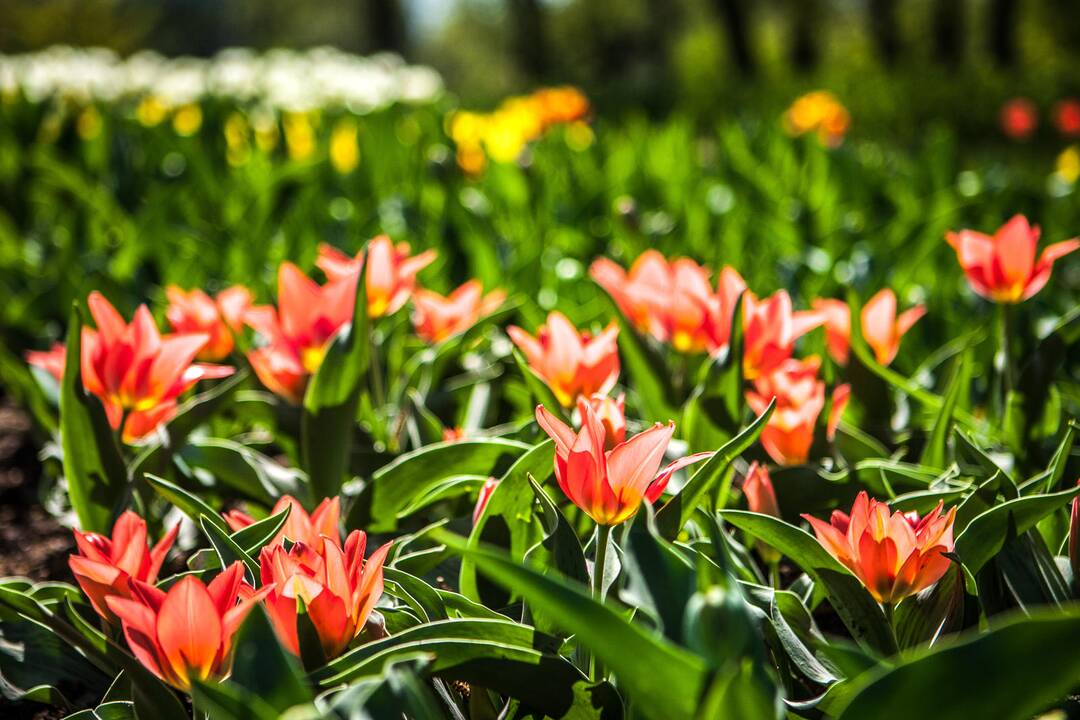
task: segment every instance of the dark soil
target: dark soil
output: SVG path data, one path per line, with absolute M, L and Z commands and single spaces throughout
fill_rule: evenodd
M 71 531 L 63 527 L 42 507 L 38 492 L 41 470 L 34 437 L 32 420 L 26 413 L 10 404 L 6 399 L 0 399 L 0 577 L 21 576 L 37 581 L 48 580 L 71 580 L 66 558 L 74 548 Z M 6 720 L 53 720 L 64 717 L 64 712 L 34 703 L 7 703 L 0 698 L 0 716 Z

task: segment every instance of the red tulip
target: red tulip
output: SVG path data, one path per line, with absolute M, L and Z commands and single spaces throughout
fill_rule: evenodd
M 270 512 L 271 516 L 282 512 L 287 506 L 291 506 L 290 512 L 277 536 L 271 540 L 269 544 L 277 544 L 286 538 L 293 542 L 302 542 L 314 547 L 322 536 L 327 536 L 339 541 L 340 501 L 338 497 L 323 499 L 310 516 L 300 503 L 290 495 L 283 495 L 275 504 Z M 254 523 L 254 519 L 239 510 L 232 510 L 222 515 L 234 533 Z
M 780 517 L 780 511 L 769 473 L 766 467 L 753 461 L 746 474 L 742 488 L 747 500 L 748 508 L 753 512 L 770 515 L 776 517 Z
M 754 382 L 754 389 L 746 392 L 747 403 L 755 413 L 760 414 L 764 412 L 772 398 L 776 397 L 776 406 L 760 436 L 762 446 L 774 461 L 783 465 L 803 464 L 808 459 L 817 420 L 824 406 L 824 383 L 816 379 L 820 361 L 816 356 L 802 361 L 788 359 L 778 368 L 769 374 L 758 377 Z
M 278 277 L 278 311 L 269 305 L 250 308 L 244 315 L 245 322 L 264 338 L 266 345 L 250 352 L 248 358 L 260 381 L 269 389 L 293 403 L 301 402 L 308 379 L 320 367 L 329 342 L 342 326 L 352 320 L 356 292 L 355 277 L 336 280 L 320 286 L 309 278 L 295 265 L 287 262 L 280 265 Z
M 1040 291 L 1048 281 L 1055 261 L 1080 248 L 1080 239 L 1072 239 L 1048 245 L 1036 260 L 1036 252 L 1040 231 L 1038 226 L 1031 227 L 1024 216 L 1016 215 L 991 236 L 970 230 L 946 233 L 946 239 L 953 248 L 972 288 L 980 296 L 999 303 L 1018 303 L 1028 299 Z
M 874 352 L 878 363 L 886 366 L 890 364 L 898 352 L 902 336 L 927 312 L 925 306 L 917 305 L 897 315 L 897 300 L 894 292 L 887 288 L 875 294 L 861 310 L 861 330 L 864 340 Z M 826 341 L 830 356 L 841 365 L 848 362 L 850 335 L 850 309 L 846 303 L 838 300 L 825 299 L 814 301 L 813 306 L 823 317 L 826 330 Z
M 1073 581 L 1074 585 L 1080 585 L 1080 496 L 1072 500 L 1071 508 L 1070 525 L 1068 543 L 1068 555 L 1073 575 Z M 1080 479 L 1076 482 L 1080 486 Z
M 613 322 L 595 337 L 586 332 L 581 332 L 560 312 L 550 312 L 546 325 L 540 327 L 536 338 L 516 326 L 507 327 L 507 333 L 524 355 L 531 369 L 544 379 L 563 407 L 570 407 L 579 395 L 605 394 L 615 385 L 620 369 L 617 342 L 618 326 Z
M 64 344 L 60 342 L 55 342 L 48 351 L 28 351 L 25 355 L 26 361 L 31 365 L 43 369 L 59 382 L 62 378 L 66 361 L 66 349 Z
M 495 290 L 483 295 L 481 283 L 475 279 L 467 282 L 456 289 L 447 297 L 429 290 L 417 289 L 412 293 L 412 300 L 415 311 L 413 321 L 416 332 L 422 339 L 432 345 L 464 332 L 473 326 L 482 318 L 490 314 L 500 307 L 505 300 L 507 294 L 500 290 Z
M 659 467 L 675 427 L 673 421 L 666 426 L 659 423 L 606 451 L 606 432 L 603 424 L 591 406 L 582 397 L 577 404 L 582 418 L 582 429 L 576 433 L 541 405 L 536 408 L 537 422 L 554 441 L 556 446 L 555 473 L 559 486 L 569 499 L 600 525 L 616 525 L 632 517 L 638 510 L 642 501 L 656 502 L 676 470 L 710 456 L 712 453 L 700 453 L 677 460 L 658 473 Z
M 416 274 L 436 258 L 436 252 L 430 249 L 415 256 L 409 256 L 410 248 L 408 243 L 393 244 L 389 237 L 381 235 L 368 242 L 366 285 L 369 317 L 373 318 L 393 314 L 405 304 L 416 285 Z M 351 258 L 329 245 L 321 244 L 316 264 L 326 275 L 331 282 L 355 280 L 364 262 L 364 250 Z
M 477 498 L 472 516 L 473 524 L 477 523 L 499 482 L 498 478 L 489 477 L 482 486 Z
M 85 390 L 101 398 L 111 426 L 116 430 L 124 423 L 122 435 L 126 443 L 144 436 L 175 415 L 178 397 L 202 379 L 220 378 L 233 374 L 234 368 L 192 362 L 209 338 L 204 334 L 160 335 L 146 306 L 139 307 L 131 324 L 127 324 L 108 301 L 97 291 L 88 297 L 89 307 L 98 329 L 82 329 L 81 368 Z
M 837 386 L 833 390 L 831 400 L 831 407 L 827 424 L 827 439 L 831 442 L 834 438 L 843 415 L 850 400 L 851 388 L 851 384 L 842 384 Z
M 1080 100 L 1073 98 L 1068 98 L 1058 102 L 1055 106 L 1054 111 L 1054 123 L 1059 132 L 1067 138 L 1075 138 L 1080 136 Z
M 822 324 L 825 319 L 820 313 L 813 311 L 793 312 L 791 299 L 786 291 L 782 290 L 761 301 L 751 292 L 745 292 L 743 309 L 744 333 L 744 376 L 750 380 L 774 371 L 792 356 L 796 339 Z
M 621 393 L 614 399 L 607 395 L 594 394 L 588 398 L 589 404 L 604 427 L 606 440 L 605 450 L 611 450 L 615 445 L 624 442 L 626 434 L 625 395 Z
M 745 285 L 738 273 L 728 266 L 721 272 L 718 291 L 714 292 L 710 286 L 708 270 L 688 258 L 677 258 L 669 262 L 656 250 L 649 250 L 638 257 L 628 273 L 608 258 L 600 258 L 591 265 L 590 274 L 613 298 L 623 314 L 640 331 L 651 335 L 662 342 L 669 342 L 680 352 L 714 352 L 726 345 L 728 341 L 734 304 Z
M 133 599 L 113 597 L 107 599 L 109 609 L 121 619 L 128 645 L 138 660 L 159 678 L 181 690 L 190 690 L 192 678 L 202 680 L 225 677 L 230 669 L 233 636 L 254 604 L 274 588 L 267 586 L 257 592 L 242 588 L 243 565 L 236 561 L 206 585 L 194 575 L 184 576 L 165 592 L 148 583 L 133 581 Z
M 287 551 L 281 543 L 264 547 L 260 553 L 261 578 L 264 584 L 272 588 L 266 599 L 266 605 L 272 622 L 284 645 L 298 656 L 300 651 L 297 628 L 297 613 L 302 609 L 307 613 L 319 637 L 324 655 L 328 659 L 338 656 L 362 630 L 383 591 L 383 565 L 391 543 L 379 547 L 365 562 L 366 534 L 356 529 L 347 537 L 343 551 L 336 537 L 322 537 L 313 546 L 299 541 Z
M 948 569 L 951 561 L 944 554 L 953 551 L 953 527 L 956 511 L 954 506 L 943 516 L 941 501 L 933 512 L 920 519 L 917 513 L 891 513 L 886 503 L 870 499 L 865 491 L 859 493 L 849 516 L 838 510 L 833 512 L 830 524 L 806 514 L 802 515 L 812 526 L 819 542 L 832 555 L 856 575 L 878 602 L 893 604 L 936 583 Z
M 201 360 L 216 361 L 226 359 L 234 347 L 234 333 L 242 328 L 244 314 L 251 304 L 252 297 L 250 291 L 241 286 L 234 286 L 220 293 L 216 299 L 211 299 L 203 290 L 196 289 L 186 292 L 173 284 L 165 289 L 169 301 L 166 316 L 175 331 L 179 333 L 203 333 L 210 339 L 196 357 Z
M 999 115 L 999 120 L 1003 131 L 1011 140 L 1026 140 L 1034 134 L 1038 123 L 1038 112 L 1036 106 L 1031 100 L 1023 97 L 1011 99 L 1002 105 Z
M 69 556 L 69 565 L 76 580 L 97 613 L 107 620 L 115 622 L 116 618 L 108 609 L 106 598 L 113 596 L 127 598 L 131 597 L 131 581 L 136 580 L 151 584 L 155 583 L 162 564 L 178 533 L 179 524 L 174 525 L 152 549 L 147 545 L 147 525 L 143 519 L 131 511 L 124 511 L 113 526 L 111 538 L 97 533 L 84 533 L 77 529 L 73 530 L 78 552 Z

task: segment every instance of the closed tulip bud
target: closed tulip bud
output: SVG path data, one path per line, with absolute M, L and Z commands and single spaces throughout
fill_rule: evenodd
M 750 466 L 743 481 L 743 492 L 747 500 L 748 508 L 753 512 L 770 515 L 776 517 L 780 517 L 780 511 L 769 473 L 766 467 L 754 461 Z
M 1035 259 L 1040 232 L 1039 226 L 1031 226 L 1023 215 L 1016 215 L 991 236 L 971 230 L 946 233 L 946 239 L 953 248 L 973 290 L 982 297 L 998 303 L 1018 303 L 1028 299 L 1040 291 L 1049 280 L 1054 262 L 1080 248 L 1080 239 L 1073 239 L 1051 244 Z
M 604 427 L 606 442 L 605 449 L 610 450 L 617 444 L 622 443 L 626 438 L 625 395 L 621 393 L 614 399 L 607 395 L 595 394 L 589 398 L 589 403 Z
M 1073 575 L 1073 581 L 1075 586 L 1080 587 L 1080 497 L 1073 499 L 1071 506 L 1071 513 L 1068 546 L 1068 554 Z
M 498 479 L 493 477 L 489 477 L 482 486 L 477 498 L 474 508 L 472 518 L 474 526 L 478 522 L 488 502 L 499 483 Z

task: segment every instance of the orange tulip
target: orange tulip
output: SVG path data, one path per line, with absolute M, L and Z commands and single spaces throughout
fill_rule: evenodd
M 816 377 L 821 362 L 816 356 L 803 361 L 789 359 L 770 374 L 758 377 L 754 382 L 754 389 L 746 392 L 747 403 L 755 413 L 760 414 L 764 412 L 772 398 L 776 397 L 776 406 L 760 436 L 762 446 L 774 461 L 783 465 L 794 465 L 806 462 L 812 443 L 817 420 L 824 406 L 824 384 Z
M 277 544 L 286 538 L 293 542 L 303 542 L 311 546 L 315 546 L 323 535 L 339 541 L 340 501 L 338 497 L 324 499 L 310 515 L 296 499 L 289 495 L 283 495 L 275 504 L 270 512 L 271 516 L 282 512 L 287 506 L 291 506 L 290 512 L 277 536 L 271 540 L 269 544 Z M 234 533 L 254 523 L 254 519 L 239 510 L 232 510 L 222 515 Z
M 750 380 L 774 371 L 793 355 L 795 341 L 804 334 L 824 323 L 825 319 L 818 311 L 793 311 L 791 298 L 786 291 L 782 290 L 761 301 L 751 292 L 745 292 L 743 309 L 744 335 L 744 376 Z
M 672 421 L 666 426 L 659 423 L 608 450 L 605 428 L 591 405 L 582 398 L 577 402 L 583 428 L 577 433 L 540 405 L 536 409 L 537 423 L 554 441 L 556 446 L 555 473 L 559 486 L 569 499 L 599 524 L 610 526 L 624 522 L 636 513 L 642 501 L 656 502 L 676 470 L 708 457 L 712 453 L 700 453 L 674 461 L 658 473 L 659 467 L 675 427 Z
M 352 320 L 356 291 L 356 277 L 331 281 L 323 286 L 318 285 L 293 264 L 287 262 L 280 265 L 278 277 L 278 309 L 268 306 L 251 307 L 244 315 L 245 320 L 267 343 L 248 354 L 248 358 L 260 381 L 270 390 L 294 403 L 301 402 L 308 379 L 320 367 L 329 342 L 342 326 Z
M 669 342 L 680 352 L 714 352 L 728 343 L 734 304 L 745 285 L 738 273 L 728 266 L 721 272 L 718 290 L 714 293 L 710 286 L 707 269 L 688 258 L 677 258 L 669 262 L 658 251 L 650 250 L 638 257 L 628 273 L 608 258 L 600 258 L 591 265 L 590 274 L 612 297 L 625 317 L 641 332 L 649 334 L 663 342 Z
M 242 588 L 243 566 L 238 560 L 206 585 L 193 574 L 183 577 L 165 592 L 148 583 L 133 581 L 133 598 L 108 597 L 108 608 L 121 619 L 128 645 L 138 660 L 155 675 L 176 688 L 188 691 L 193 677 L 202 680 L 225 677 L 231 667 L 232 638 L 252 606 L 274 588 L 266 586 L 257 592 Z
M 60 342 L 55 342 L 48 351 L 29 351 L 24 355 L 28 364 L 45 370 L 59 383 L 62 379 L 66 359 L 66 346 Z
M 1028 299 L 1040 291 L 1048 281 L 1055 261 L 1080 248 L 1080 239 L 1076 238 L 1052 244 L 1046 247 L 1036 260 L 1036 252 L 1040 231 L 1038 226 L 1031 227 L 1024 216 L 1017 214 L 991 236 L 970 230 L 946 233 L 946 239 L 953 248 L 973 290 L 982 297 L 998 303 L 1018 303 Z
M 604 427 L 606 442 L 605 449 L 610 450 L 616 445 L 624 442 L 626 434 L 625 401 L 625 395 L 621 393 L 615 398 L 600 394 L 593 394 L 588 400 L 591 407 Z
M 234 333 L 242 328 L 244 314 L 251 304 L 252 298 L 250 291 L 242 286 L 234 286 L 221 292 L 214 300 L 199 288 L 187 292 L 174 285 L 166 287 L 166 296 L 170 302 L 165 315 L 175 331 L 179 333 L 203 333 L 210 339 L 196 357 L 201 360 L 214 361 L 225 359 L 232 352 L 234 345 Z
M 111 538 L 97 533 L 84 533 L 77 529 L 73 530 L 78 552 L 69 556 L 69 565 L 77 582 L 98 614 L 111 622 L 117 619 L 108 609 L 106 598 L 113 596 L 131 598 L 131 581 L 136 580 L 151 584 L 155 583 L 162 564 L 178 533 L 179 524 L 174 525 L 152 549 L 147 545 L 147 525 L 143 519 L 131 511 L 124 511 L 114 524 Z
M 615 385 L 620 369 L 617 342 L 618 326 L 613 322 L 595 337 L 586 332 L 581 332 L 560 312 L 550 312 L 546 325 L 540 327 L 536 338 L 516 326 L 507 327 L 507 333 L 524 355 L 529 365 L 548 385 L 564 408 L 571 406 L 579 395 L 605 394 Z
M 834 438 L 843 415 L 850 400 L 851 390 L 851 385 L 846 383 L 834 387 L 831 398 L 831 406 L 829 416 L 827 423 L 827 439 L 831 442 Z
M 442 431 L 442 442 L 457 442 L 466 439 L 467 437 L 466 431 L 460 427 L 444 427 Z
M 82 329 L 81 368 L 85 390 L 101 398 L 111 426 L 118 430 L 123 422 L 122 436 L 125 443 L 143 437 L 175 415 L 179 396 L 201 380 L 225 377 L 235 372 L 231 367 L 193 363 L 194 358 L 206 344 L 208 336 L 204 334 L 160 335 L 146 306 L 139 307 L 131 324 L 127 324 L 109 302 L 99 292 L 93 292 L 87 300 L 98 330 Z
M 925 306 L 917 305 L 897 315 L 897 300 L 894 292 L 887 288 L 875 294 L 861 310 L 861 331 L 864 339 L 874 352 L 878 363 L 887 366 L 892 362 L 898 352 L 902 337 L 926 312 Z M 850 308 L 844 301 L 830 299 L 814 300 L 813 307 L 823 316 L 826 332 L 826 340 L 829 353 L 837 363 L 844 364 L 848 363 L 850 336 Z
M 266 605 L 272 622 L 284 645 L 295 654 L 300 654 L 296 615 L 302 607 L 308 615 L 318 635 L 325 657 L 329 659 L 338 656 L 362 630 L 383 591 L 383 565 L 392 543 L 379 547 L 365 562 L 366 533 L 356 530 L 347 537 L 343 551 L 336 537 L 322 536 L 313 546 L 299 541 L 287 551 L 281 543 L 264 547 L 260 553 L 261 576 L 264 585 L 272 588 L 266 599 Z
M 917 513 L 891 513 L 888 504 L 871 499 L 864 490 L 856 498 L 850 516 L 838 510 L 833 512 L 829 524 L 806 514 L 802 515 L 812 526 L 819 542 L 834 557 L 855 574 L 878 602 L 893 604 L 936 583 L 948 569 L 951 560 L 944 554 L 953 551 L 953 527 L 956 511 L 955 506 L 942 516 L 943 503 L 939 503 L 933 512 L 920 519 Z
M 477 498 L 473 511 L 472 520 L 474 525 L 477 523 L 499 482 L 498 478 L 489 477 L 482 486 Z
M 1038 109 L 1030 99 L 1023 97 L 1018 97 L 1006 101 L 1002 106 L 999 112 L 999 121 L 1003 132 L 1012 140 L 1027 140 L 1034 134 L 1038 125 Z
M 416 274 L 436 258 L 436 252 L 430 249 L 415 256 L 409 256 L 410 248 L 408 243 L 393 244 L 389 237 L 382 235 L 371 240 L 368 245 L 366 284 L 369 317 L 373 318 L 393 314 L 405 304 L 416 285 Z M 364 250 L 351 258 L 330 245 L 321 244 L 316 264 L 326 275 L 331 282 L 355 280 L 364 262 Z
M 780 511 L 769 473 L 766 467 L 754 461 L 750 466 L 744 479 L 742 488 L 747 500 L 749 510 L 753 512 L 770 515 L 776 517 L 780 517 Z
M 481 282 L 474 279 L 465 283 L 446 296 L 428 290 L 418 289 L 413 292 L 412 300 L 415 311 L 413 321 L 416 332 L 422 339 L 432 345 L 464 332 L 473 326 L 482 318 L 497 310 L 505 300 L 507 294 L 500 290 L 495 290 L 483 295 Z

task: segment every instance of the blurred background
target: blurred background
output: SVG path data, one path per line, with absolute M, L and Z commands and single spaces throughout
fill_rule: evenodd
M 862 126 L 915 138 L 929 119 L 945 117 L 968 132 L 987 134 L 1004 98 L 1023 94 L 1045 104 L 1079 91 L 1080 15 L 1073 0 L 321 0 L 317 4 L 284 0 L 6 0 L 0 4 L 0 53 L 21 53 L 57 44 L 110 47 L 123 55 L 148 47 L 167 55 L 207 56 L 232 45 L 256 48 L 330 46 L 361 54 L 390 50 L 411 62 L 434 66 L 465 105 L 490 105 L 505 96 L 547 83 L 578 84 L 601 111 L 643 110 L 655 115 L 676 109 L 709 118 L 786 103 L 797 89 L 820 84 L 841 95 Z

